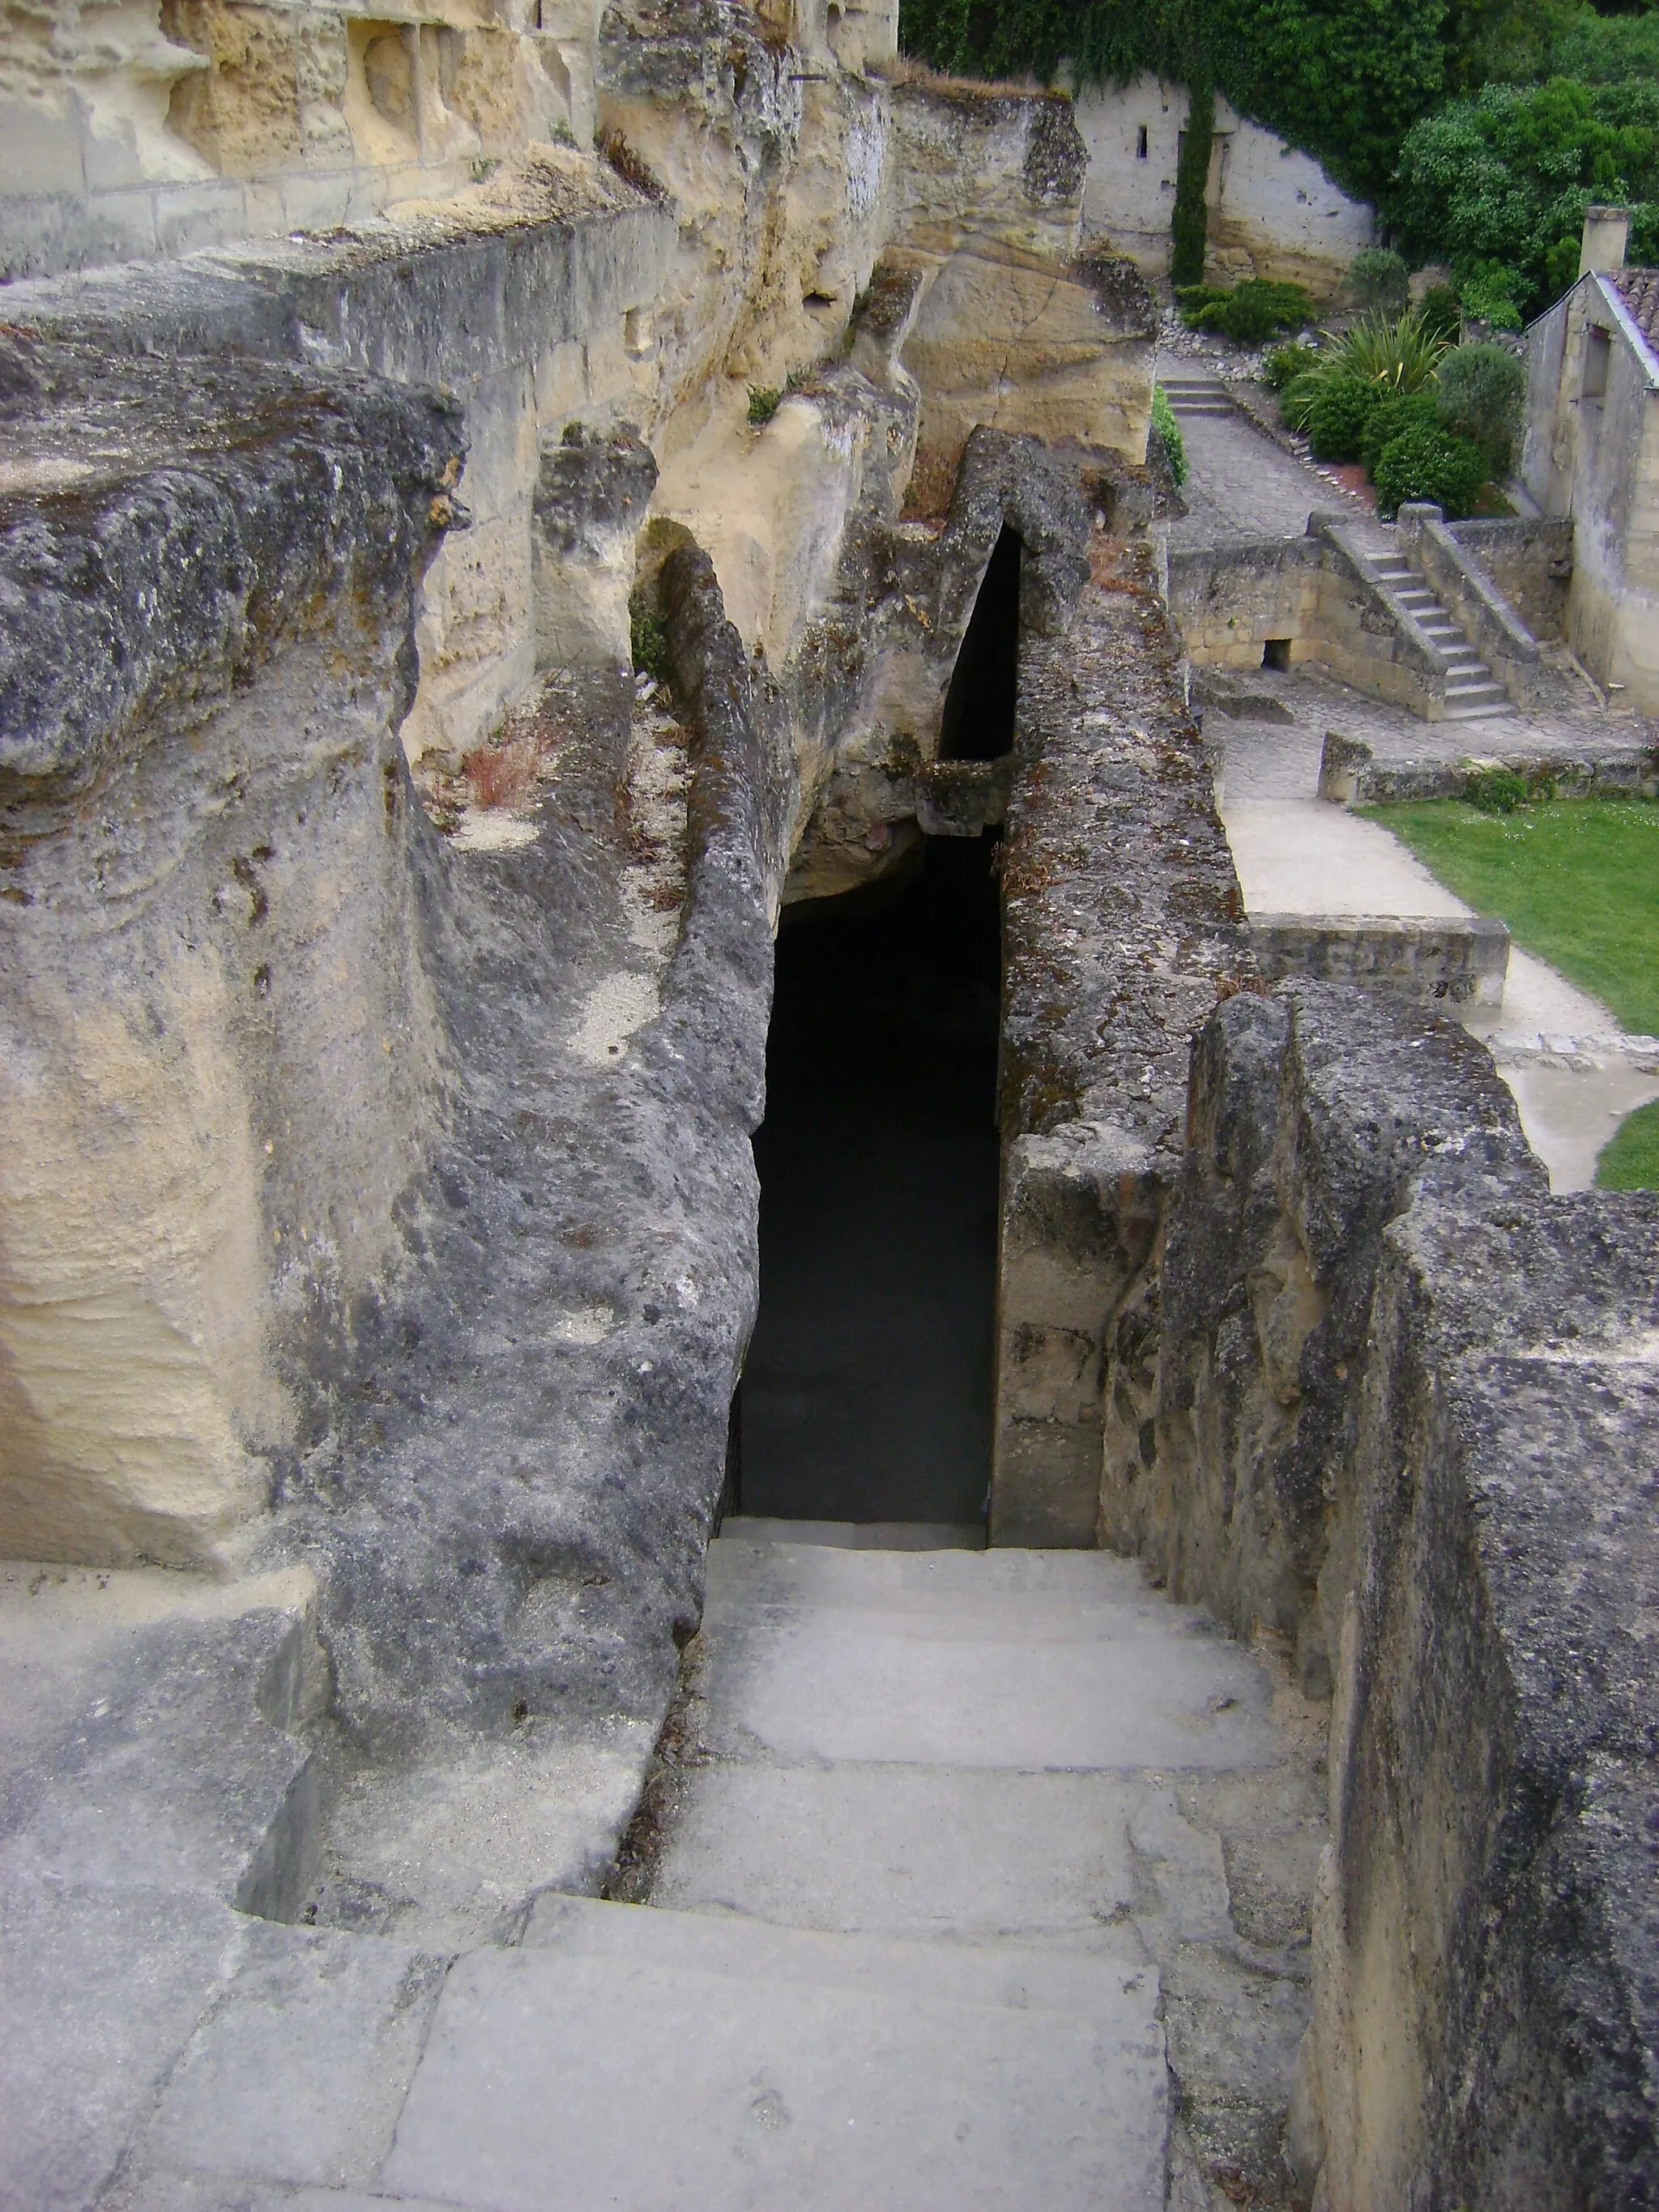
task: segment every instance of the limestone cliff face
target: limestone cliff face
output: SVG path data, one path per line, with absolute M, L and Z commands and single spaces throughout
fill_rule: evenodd
M 420 949 L 421 823 L 394 735 L 414 682 L 407 630 L 413 580 L 446 520 L 459 444 L 453 419 L 430 400 L 228 363 L 182 401 L 165 364 L 107 364 L 92 347 L 18 345 L 11 356 L 24 393 L 8 425 L 35 500 L 9 502 L 3 556 L 4 995 L 0 1068 L 9 1138 L 0 1176 L 0 1370 L 5 1412 L 0 1540 L 15 1555 L 202 1564 L 218 1556 L 268 1489 L 257 1453 L 293 1439 L 297 1407 L 279 1380 L 278 1339 L 386 1264 L 398 1241 L 393 1212 L 441 1112 L 441 1045 Z
M 5 1549 L 44 1556 L 215 1564 L 273 1542 L 323 1566 L 343 1711 L 368 1740 L 523 1706 L 654 1715 L 699 1595 L 702 1559 L 755 1291 L 753 1162 L 772 923 L 782 897 L 878 874 L 923 833 L 994 820 L 1008 782 L 938 762 L 944 699 L 985 568 L 1005 525 L 1024 535 L 1029 622 L 1060 628 L 1081 576 L 1084 511 L 1030 431 L 1136 465 L 1150 380 L 1145 290 L 1076 262 L 1083 172 L 1064 99 L 929 90 L 892 65 L 893 11 L 669 0 L 547 27 L 372 25 L 343 15 L 181 3 L 168 10 L 167 143 L 241 198 L 243 240 L 155 272 L 121 264 L 10 287 L 8 670 L 1 726 L 8 831 L 3 1292 Z M 385 215 L 325 229 L 292 226 L 292 186 L 368 166 Z M 524 76 L 558 52 L 577 121 L 553 133 Z M 672 681 L 635 684 L 634 630 L 665 624 Z M 37 75 L 18 95 L 69 118 L 67 83 Z

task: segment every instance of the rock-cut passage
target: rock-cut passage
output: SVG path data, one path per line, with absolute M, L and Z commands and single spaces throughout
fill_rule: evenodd
M 818 1520 L 982 1522 L 988 1487 L 998 1148 L 994 1117 L 1000 950 L 994 836 L 930 841 L 908 881 L 788 910 L 778 945 L 776 994 L 769 1047 L 767 1118 L 755 1141 L 761 1182 L 761 1301 L 737 1411 L 738 1501 L 744 1515 Z
M 1020 586 L 1023 545 L 1019 536 L 1005 523 L 981 584 L 942 710 L 939 757 L 949 760 L 991 761 L 1012 750 L 1018 684 Z

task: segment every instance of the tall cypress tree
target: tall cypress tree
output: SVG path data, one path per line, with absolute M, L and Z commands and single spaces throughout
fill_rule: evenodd
M 1214 86 L 1206 76 L 1195 73 L 1189 81 L 1189 112 L 1177 161 L 1175 204 L 1171 228 L 1170 282 L 1176 286 L 1198 285 L 1203 283 L 1207 229 L 1206 190 L 1214 132 Z

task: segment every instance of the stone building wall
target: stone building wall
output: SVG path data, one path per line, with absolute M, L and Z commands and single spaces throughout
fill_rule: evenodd
M 1334 291 L 1357 252 L 1374 240 L 1374 216 L 1369 206 L 1347 198 L 1311 157 L 1297 151 L 1217 96 L 1215 144 L 1208 183 L 1209 229 L 1206 273 L 1224 283 L 1250 276 L 1304 283 L 1317 295 Z M 1086 232 L 1152 274 L 1168 273 L 1176 163 L 1188 107 L 1188 88 L 1145 72 L 1125 86 L 1089 88 L 1077 96 L 1078 123 L 1089 152 L 1089 181 L 1083 213 Z
M 1520 477 L 1545 516 L 1573 518 L 1574 559 L 1565 617 L 1566 641 L 1597 682 L 1622 692 L 1622 702 L 1646 714 L 1659 708 L 1659 365 L 1612 282 L 1591 272 L 1532 325 L 1528 335 L 1529 381 Z

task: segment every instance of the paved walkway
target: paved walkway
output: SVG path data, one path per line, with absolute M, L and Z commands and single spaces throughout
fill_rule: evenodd
M 1382 826 L 1316 797 L 1317 757 L 1293 732 L 1279 761 L 1271 767 L 1258 756 L 1252 774 L 1235 777 L 1229 744 L 1222 811 L 1248 910 L 1347 915 L 1462 915 L 1471 912 Z M 1621 1029 L 1610 1011 L 1534 957 L 1513 946 L 1501 1008 L 1469 1007 L 1460 1016 L 1468 1028 L 1490 1042 L 1498 1070 L 1516 1097 L 1524 1129 L 1559 1192 L 1590 1187 L 1599 1152 L 1626 1114 L 1659 1097 L 1659 1078 L 1615 1048 Z M 1234 796 L 1241 782 L 1249 796 Z
M 1394 533 L 1350 501 L 1337 483 L 1273 441 L 1236 410 L 1224 416 L 1182 413 L 1178 418 L 1190 472 L 1182 493 L 1190 512 L 1169 526 L 1171 549 L 1181 550 L 1218 544 L 1302 536 L 1314 510 L 1341 512 L 1366 544 L 1391 544 Z M 1190 374 L 1177 363 L 1159 362 L 1159 376 Z

